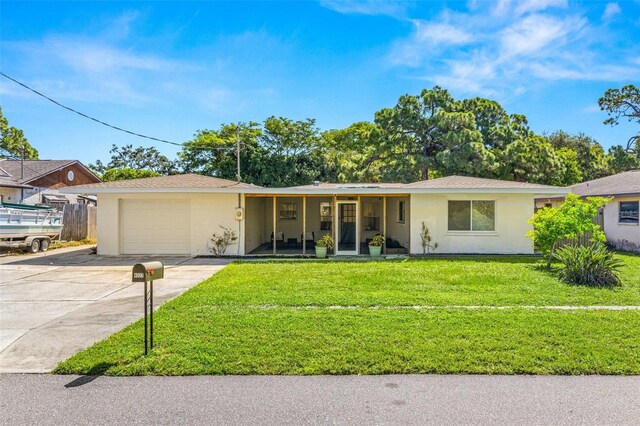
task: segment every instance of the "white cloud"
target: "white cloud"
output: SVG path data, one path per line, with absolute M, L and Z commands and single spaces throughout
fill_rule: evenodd
M 409 39 L 400 41 L 396 43 L 389 56 L 390 61 L 395 64 L 418 65 L 425 57 L 441 51 L 448 46 L 459 45 L 464 45 L 473 42 L 473 36 L 469 33 L 451 24 L 444 22 L 433 22 L 418 20 L 412 20 L 415 30 L 413 34 Z
M 521 15 L 526 13 L 542 11 L 551 8 L 567 8 L 568 4 L 567 0 L 523 0 L 516 6 L 515 11 L 516 14 Z
M 425 43 L 438 44 L 464 44 L 472 40 L 472 36 L 463 30 L 447 23 L 434 23 L 417 20 L 413 22 L 416 26 L 416 41 Z
M 385 15 L 397 17 L 404 17 L 406 13 L 407 2 L 376 0 L 323 0 L 319 3 L 324 7 L 343 14 L 381 15 Z
M 561 19 L 546 15 L 533 14 L 526 17 L 507 28 L 500 35 L 502 55 L 508 56 L 534 54 L 550 47 L 551 43 L 558 44 L 564 44 L 567 40 L 562 40 L 570 34 L 574 34 L 578 32 L 585 26 L 586 22 L 584 19 L 571 17 L 566 19 Z
M 568 0 L 523 0 L 519 1 L 507 0 L 497 0 L 491 10 L 491 14 L 495 16 L 502 17 L 509 15 L 520 16 L 530 13 L 543 11 L 552 8 L 566 9 L 568 6 Z
M 507 15 L 510 11 L 511 10 L 512 2 L 511 0 L 497 0 L 492 10 L 492 14 L 498 16 L 503 16 Z
M 80 39 L 69 37 L 53 37 L 45 40 L 42 46 L 50 55 L 55 56 L 62 60 L 69 66 L 77 70 L 95 73 L 109 73 L 119 70 L 128 69 L 154 71 L 171 71 L 180 66 L 177 62 L 142 53 L 137 53 L 130 49 L 124 49 L 98 41 L 87 39 Z
M 420 23 L 408 37 L 393 44 L 388 59 L 391 65 L 413 67 L 419 75 L 414 76 L 448 88 L 461 94 L 487 96 L 503 99 L 523 94 L 532 84 L 540 85 L 547 81 L 615 81 L 632 80 L 640 74 L 640 58 L 635 55 L 610 55 L 610 39 L 600 28 L 590 24 L 586 17 L 573 11 L 540 12 L 544 9 L 566 7 L 566 1 L 514 2 L 503 0 L 493 4 L 473 4 L 474 8 L 465 13 L 446 10 L 430 21 L 413 21 Z
M 608 3 L 606 6 L 602 16 L 602 20 L 607 21 L 611 19 L 615 16 L 621 13 L 621 9 L 618 3 Z

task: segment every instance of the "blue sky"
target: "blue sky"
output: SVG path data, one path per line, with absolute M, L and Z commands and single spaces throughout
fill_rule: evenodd
M 481 96 L 497 100 L 511 113 L 526 114 L 534 131 L 581 131 L 599 140 L 605 147 L 626 142 L 638 130 L 629 124 L 611 128 L 601 123 L 607 116 L 597 108 L 597 100 L 607 88 L 640 83 L 640 0 L 608 2 L 560 0 L 421 2 L 337 1 L 329 0 L 318 2 L 1 2 L 1 70 L 67 105 L 123 128 L 178 142 L 188 141 L 198 129 L 215 128 L 224 122 L 262 120 L 273 114 L 295 119 L 314 118 L 321 129 L 340 128 L 357 121 L 372 120 L 375 110 L 393 106 L 401 94 L 415 94 L 438 83 L 458 98 Z M 0 103 L 11 124 L 22 129 L 43 158 L 76 158 L 86 162 L 107 158 L 111 144 L 154 146 L 172 157 L 177 148 L 118 133 L 62 109 L 6 80 L 0 79 Z

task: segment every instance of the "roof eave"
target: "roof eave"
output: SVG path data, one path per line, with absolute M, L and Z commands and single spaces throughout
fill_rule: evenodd
M 358 188 L 323 189 L 311 190 L 284 188 L 235 188 L 231 187 L 223 188 L 84 188 L 76 186 L 60 188 L 60 193 L 111 194 L 171 193 L 218 193 L 278 195 L 359 195 L 404 194 L 431 194 L 458 193 L 532 194 L 536 195 L 557 194 L 565 195 L 570 192 L 564 188 Z

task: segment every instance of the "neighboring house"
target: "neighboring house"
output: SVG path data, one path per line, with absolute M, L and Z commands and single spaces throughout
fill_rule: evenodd
M 609 244 L 624 250 L 635 251 L 640 251 L 640 230 L 639 215 L 640 193 L 640 169 L 621 173 L 577 184 L 570 187 L 570 191 L 582 197 L 596 196 L 613 197 L 612 201 L 603 208 L 601 222 Z M 562 202 L 562 198 L 548 198 L 535 199 L 537 207 L 542 207 L 548 205 L 555 207 Z
M 228 255 L 314 254 L 314 243 L 325 234 L 331 234 L 336 241 L 335 255 L 367 254 L 367 243 L 376 233 L 387 236 L 386 253 L 423 253 L 420 235 L 423 221 L 429 228 L 434 242 L 439 244 L 436 253 L 480 253 L 533 254 L 532 241 L 524 235 L 532 228 L 528 223 L 534 212 L 534 198 L 542 194 L 551 194 L 561 198 L 567 194 L 566 188 L 515 182 L 455 176 L 407 184 L 320 184 L 282 188 L 264 188 L 217 178 L 190 174 L 101 183 L 61 189 L 64 194 L 77 191 L 97 194 L 100 206 L 98 213 L 98 253 L 105 255 L 144 254 L 204 255 L 209 253 L 207 244 L 213 233 L 222 234 L 222 225 L 234 231 L 239 241 L 227 250 Z
M 65 194 L 60 193 L 60 188 L 86 184 L 101 183 L 100 179 L 77 160 L 22 160 L 0 159 L 0 195 L 3 202 L 45 205 L 60 207 L 65 204 L 96 204 L 96 197 L 92 195 L 80 195 L 72 191 Z

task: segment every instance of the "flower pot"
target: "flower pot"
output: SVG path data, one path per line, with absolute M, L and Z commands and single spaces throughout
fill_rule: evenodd
M 369 245 L 369 252 L 371 257 L 380 257 L 381 253 L 382 246 L 375 246 Z
M 315 247 L 316 253 L 316 257 L 319 258 L 326 258 L 327 256 L 327 247 L 321 247 L 317 246 Z

